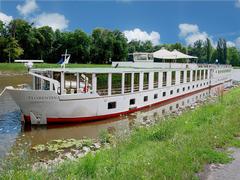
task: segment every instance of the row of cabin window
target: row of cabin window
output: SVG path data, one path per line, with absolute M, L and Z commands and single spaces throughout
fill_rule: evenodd
M 208 78 L 208 71 L 207 69 L 205 70 L 192 70 L 192 81 L 194 81 L 203 80 Z M 184 71 L 180 71 L 180 83 L 184 83 L 184 73 L 187 73 L 187 77 L 186 82 L 190 82 L 191 76 L 190 78 L 191 74 L 191 70 L 187 70 L 186 72 Z M 176 83 L 176 71 L 172 71 L 171 74 L 171 85 L 175 85 Z M 167 72 L 163 72 L 162 81 L 162 86 L 166 86 L 167 84 Z M 158 81 L 157 74 L 159 72 L 155 72 L 154 77 L 154 87 L 157 87 L 157 79 Z M 205 74 L 205 79 L 204 77 Z
M 108 105 L 108 109 L 112 109 L 116 108 L 116 102 L 109 102 Z M 135 103 L 135 98 L 131 99 L 130 99 L 129 103 L 130 105 L 134 105 Z M 196 86 L 197 89 L 200 85 L 200 87 L 203 85 L 208 85 L 208 82 L 204 83 L 198 84 Z M 144 96 L 143 101 L 146 102 L 148 101 L 148 96 Z M 154 94 L 154 99 L 157 99 L 158 98 L 158 94 L 156 94 L 158 93 Z M 162 95 L 162 97 L 165 97 L 166 96 L 166 92 L 163 92 Z M 173 90 L 170 90 L 170 95 L 174 94 L 173 93 Z M 183 87 L 182 90 L 183 93 L 185 91 L 185 87 Z M 179 93 L 180 91 L 179 87 L 176 92 Z M 192 85 L 192 90 L 193 89 L 195 88 L 195 85 Z M 188 89 L 189 91 L 191 87 L 189 86 L 188 85 Z

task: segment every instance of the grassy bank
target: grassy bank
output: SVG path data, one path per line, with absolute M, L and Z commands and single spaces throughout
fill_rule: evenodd
M 0 63 L 0 72 L 3 73 L 22 73 L 27 72 L 27 68 L 25 67 L 23 63 Z M 68 67 L 77 68 L 90 67 L 110 67 L 110 65 L 104 64 L 69 64 L 65 66 Z M 56 68 L 61 66 L 59 64 L 55 64 L 39 63 L 35 63 L 33 67 L 34 68 Z
M 65 179 L 197 179 L 196 173 L 203 170 L 204 165 L 210 163 L 226 163 L 231 160 L 226 152 L 221 150 L 232 145 L 240 146 L 239 141 L 235 137 L 240 135 L 240 88 L 235 88 L 220 98 L 217 103 L 204 105 L 193 111 L 188 111 L 177 117 L 171 117 L 151 127 L 141 128 L 134 130 L 130 137 L 124 139 L 118 138 L 117 147 L 100 151 L 94 155 L 89 154 L 85 157 L 74 162 L 66 162 L 62 165 L 58 167 L 52 172 L 43 171 L 32 172 L 29 167 L 23 165 L 19 166 L 13 166 L 12 169 L 6 169 L 0 176 L 4 179 L 58 179 L 56 178 Z

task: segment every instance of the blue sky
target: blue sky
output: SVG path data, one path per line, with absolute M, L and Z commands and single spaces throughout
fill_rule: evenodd
M 154 44 L 171 43 L 180 42 L 189 45 L 193 44 L 195 40 L 210 38 L 213 44 L 216 44 L 217 39 L 220 37 L 226 38 L 229 46 L 235 46 L 240 47 L 240 0 L 218 1 L 137 1 L 129 0 L 107 1 L 72 1 L 58 1 L 54 0 L 50 1 L 22 0 L 23 1 L 0 0 L 0 19 L 7 22 L 13 18 L 23 18 L 30 22 L 34 22 L 37 27 L 45 25 L 51 26 L 55 29 L 57 28 L 63 31 L 73 30 L 79 28 L 90 34 L 95 27 L 101 27 L 111 29 L 118 29 L 124 32 L 128 39 L 151 40 Z

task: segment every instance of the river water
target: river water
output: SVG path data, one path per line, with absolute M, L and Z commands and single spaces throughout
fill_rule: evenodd
M 205 100 L 208 96 L 215 95 L 219 91 L 218 86 L 212 89 L 208 89 L 190 96 L 178 99 L 177 101 L 159 106 L 155 106 L 126 116 L 122 116 L 115 118 L 98 121 L 79 124 L 64 125 L 30 126 L 26 126 L 21 122 L 22 116 L 19 109 L 9 95 L 5 93 L 4 96 L 0 97 L 0 159 L 10 152 L 14 149 L 21 148 L 24 146 L 30 148 L 38 144 L 43 144 L 55 139 L 62 139 L 73 138 L 77 139 L 88 138 L 98 138 L 100 133 L 103 131 L 113 132 L 119 134 L 124 134 L 129 133 L 132 128 L 139 125 L 144 125 L 153 123 L 158 120 L 163 116 L 170 113 L 178 111 L 183 108 L 191 106 L 197 102 Z M 21 84 L 26 83 L 31 84 L 31 77 L 27 75 L 19 75 L 5 76 L 0 76 L 0 92 L 3 90 L 5 86 Z

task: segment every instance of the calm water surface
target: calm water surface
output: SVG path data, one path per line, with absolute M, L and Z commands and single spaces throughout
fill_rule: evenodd
M 20 149 L 24 146 L 30 147 L 39 144 L 45 143 L 51 140 L 57 139 L 76 138 L 74 139 L 91 138 L 98 138 L 100 133 L 105 130 L 119 134 L 124 134 L 129 133 L 132 128 L 139 125 L 144 124 L 151 122 L 158 121 L 161 116 L 191 105 L 196 103 L 196 101 L 203 100 L 210 95 L 217 93 L 219 87 L 215 87 L 217 88 L 205 90 L 201 92 L 188 97 L 183 98 L 171 103 L 159 106 L 148 108 L 143 111 L 138 112 L 125 116 L 94 122 L 85 123 L 81 124 L 69 125 L 59 126 L 61 125 L 41 126 L 31 126 L 25 127 L 21 122 L 22 117 L 19 109 L 10 96 L 6 94 L 0 98 L 0 158 L 4 157 L 5 155 L 13 149 L 20 148 Z M 22 75 L 18 76 L 0 76 L 0 91 L 4 89 L 5 86 L 11 85 L 16 86 L 17 84 L 30 83 L 31 81 L 31 77 L 27 75 Z

